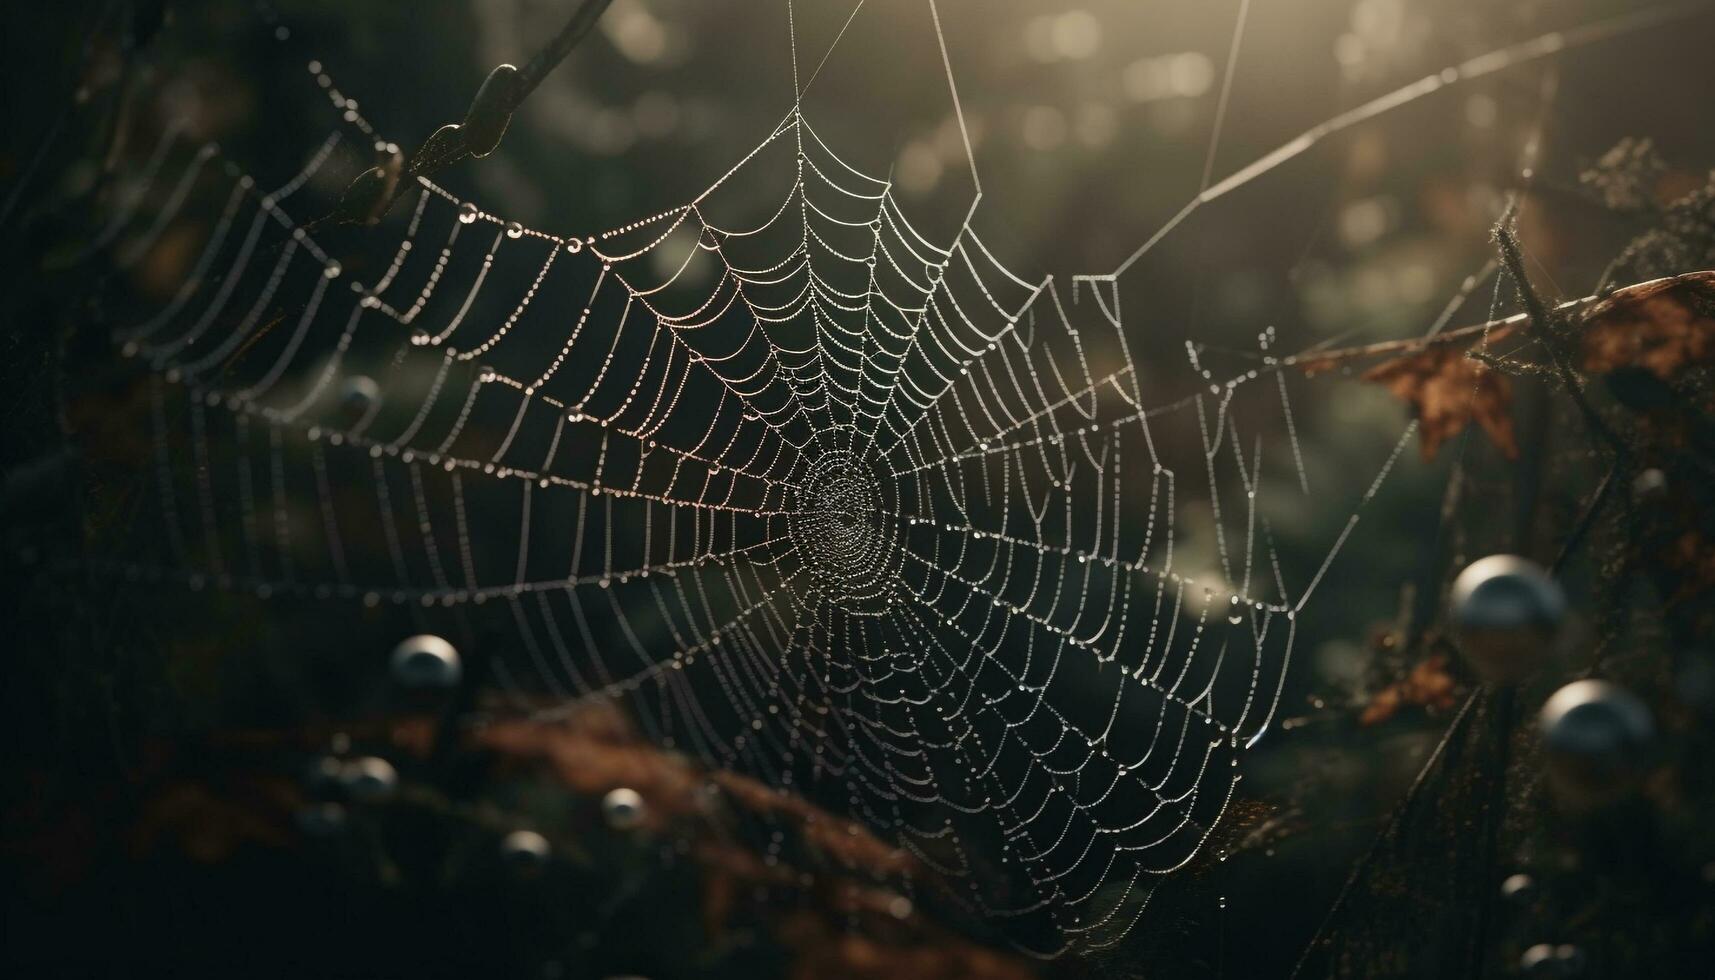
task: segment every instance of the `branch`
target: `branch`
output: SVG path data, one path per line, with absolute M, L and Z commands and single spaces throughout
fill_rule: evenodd
M 556 37 L 521 70 L 508 63 L 495 67 L 480 86 L 462 121 L 441 126 L 407 159 L 395 152 L 390 159 L 358 176 L 343 194 L 330 219 L 343 223 L 376 224 L 387 213 L 411 178 L 425 177 L 468 157 L 484 158 L 498 146 L 517 108 L 590 32 L 612 0 L 582 0 Z
M 1563 386 L 1593 432 L 1614 451 L 1617 461 L 1629 460 L 1629 450 L 1584 395 L 1583 387 L 1564 351 L 1553 334 L 1553 327 L 1560 322 L 1557 311 L 1551 313 L 1530 283 L 1525 272 L 1521 247 L 1510 225 L 1513 216 L 1509 212 L 1495 228 L 1494 239 L 1501 253 L 1503 264 L 1511 276 L 1527 314 L 1527 331 L 1547 349 Z
M 592 29 L 610 4 L 612 0 L 583 0 L 558 36 L 518 73 L 518 86 L 513 107 L 522 102 Z
M 1415 353 L 1445 345 L 1459 345 L 1485 335 L 1507 335 L 1531 322 L 1532 314 L 1528 311 L 1511 316 L 1466 326 L 1427 337 L 1415 337 L 1288 356 L 1281 359 L 1282 366 L 1296 367 L 1308 375 L 1318 374 L 1347 362 L 1385 355 Z M 1688 279 L 1715 285 L 1715 269 L 1655 279 L 1563 302 L 1551 308 L 1543 307 L 1543 311 L 1551 318 L 1566 318 L 1585 313 L 1610 302 L 1624 302 L 1670 288 Z

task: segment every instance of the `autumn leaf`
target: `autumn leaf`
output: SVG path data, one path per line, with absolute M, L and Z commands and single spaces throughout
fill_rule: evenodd
M 1604 374 L 1630 367 L 1645 369 L 1664 381 L 1671 381 L 1688 368 L 1715 362 L 1715 270 L 1650 281 L 1620 290 L 1589 308 L 1580 340 L 1581 368 L 1591 374 Z
M 1467 353 L 1474 343 L 1492 344 L 1514 335 L 1530 324 L 1526 314 L 1449 331 L 1427 340 L 1387 341 L 1290 359 L 1286 362 L 1311 377 L 1345 364 L 1384 355 L 1395 355 L 1361 374 L 1362 380 L 1382 385 L 1413 409 L 1419 421 L 1423 456 L 1432 460 L 1440 446 L 1475 420 L 1509 459 L 1518 457 L 1518 448 L 1510 411 L 1512 395 L 1510 379 Z M 1631 285 L 1602 297 L 1587 297 L 1563 303 L 1553 311 L 1554 317 L 1578 324 L 1578 368 L 1590 374 L 1612 374 L 1630 369 L 1645 371 L 1663 381 L 1671 381 L 1688 368 L 1715 363 L 1715 271 L 1701 271 Z
M 247 843 L 276 848 L 285 844 L 289 836 L 279 813 L 291 796 L 290 787 L 277 780 L 251 778 L 218 788 L 199 781 L 183 780 L 170 783 L 146 803 L 131 836 L 134 853 L 148 855 L 165 843 L 174 844 L 176 852 L 204 865 L 225 861 Z
M 1383 688 L 1375 693 L 1360 716 L 1359 725 L 1367 727 L 1382 723 L 1395 715 L 1401 708 L 1409 705 L 1420 706 L 1432 712 L 1444 711 L 1452 707 L 1455 701 L 1456 682 L 1448 671 L 1448 656 L 1437 652 L 1416 663 L 1406 677 Z
M 683 757 L 651 746 L 616 708 L 588 704 L 556 721 L 498 720 L 471 735 L 475 744 L 493 754 L 503 771 L 525 766 L 546 772 L 577 796 L 596 797 L 621 784 L 634 789 L 645 799 L 645 829 L 661 830 L 669 821 L 693 844 L 689 854 L 701 870 L 702 925 L 711 941 L 720 942 L 744 907 L 743 898 L 761 887 L 801 889 L 799 900 L 770 913 L 766 922 L 791 958 L 787 975 L 806 978 L 980 977 L 995 980 L 1026 980 L 1036 973 L 1020 958 L 988 948 L 935 921 L 888 882 L 913 881 L 920 898 L 947 894 L 922 863 L 908 852 L 881 839 L 861 823 L 828 813 L 804 798 L 733 772 L 702 770 Z M 729 829 L 731 815 L 759 817 L 789 842 L 766 856 Z M 427 730 L 420 725 L 400 731 L 395 743 L 426 748 Z
M 1512 395 L 1510 380 L 1481 361 L 1468 357 L 1464 349 L 1451 345 L 1438 345 L 1379 364 L 1361 375 L 1363 380 L 1381 385 L 1412 407 L 1419 421 L 1422 453 L 1426 460 L 1433 459 L 1439 447 L 1475 420 L 1510 460 L 1519 456 L 1510 409 Z

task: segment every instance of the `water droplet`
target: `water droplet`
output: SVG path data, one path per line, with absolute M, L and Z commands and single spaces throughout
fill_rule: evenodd
M 524 229 L 520 222 L 515 221 L 507 223 L 506 230 L 506 236 L 511 239 L 518 239 L 522 237 L 524 233 Z
M 472 203 L 467 202 L 461 205 L 458 217 L 459 222 L 467 225 L 475 222 L 479 214 L 477 207 Z
M 610 827 L 620 830 L 630 829 L 637 826 L 645 817 L 645 801 L 635 790 L 625 787 L 618 787 L 608 792 L 603 799 L 602 804 L 603 815 Z
M 551 861 L 552 849 L 547 839 L 534 831 L 520 830 L 508 834 L 501 842 L 501 860 L 516 873 L 527 875 L 537 873 Z

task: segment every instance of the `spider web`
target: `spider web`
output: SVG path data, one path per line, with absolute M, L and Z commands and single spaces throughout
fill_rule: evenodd
M 623 701 L 653 741 L 832 806 L 886 836 L 926 872 L 904 883 L 915 899 L 958 901 L 1040 955 L 1117 944 L 1139 921 L 1156 883 L 1197 856 L 1234 796 L 1245 751 L 1270 728 L 1290 663 L 1299 614 L 1412 433 L 1409 427 L 1350 503 L 1350 516 L 1318 566 L 1288 576 L 1258 497 L 1308 491 L 1272 329 L 1259 334 L 1251 367 L 1220 374 L 1191 347 L 1180 387 L 1149 382 L 1129 354 L 1117 280 L 1198 207 L 1268 172 L 1325 137 L 1434 90 L 1630 26 L 1611 24 L 1583 35 L 1550 35 L 1453 67 L 1325 123 L 1203 191 L 1110 275 L 1027 278 L 1006 267 L 981 236 L 981 186 L 953 235 L 939 240 L 913 221 L 886 177 L 863 173 L 824 140 L 797 100 L 752 151 L 690 202 L 604 232 L 568 235 L 526 227 L 421 177 L 375 230 L 314 223 L 374 157 L 398 152 L 316 60 L 305 74 L 330 105 L 330 132 L 294 173 L 267 178 L 177 129 L 166 130 L 95 244 L 130 271 L 200 228 L 184 275 L 114 339 L 145 380 L 152 523 L 104 564 L 127 578 L 397 613 L 482 655 L 520 710 L 547 717 L 594 698 Z M 778 206 L 760 215 L 726 200 L 737 184 L 777 188 Z M 1213 562 L 1175 559 L 1195 533 L 1213 533 Z M 1187 501 L 1207 503 L 1209 528 L 1184 527 Z

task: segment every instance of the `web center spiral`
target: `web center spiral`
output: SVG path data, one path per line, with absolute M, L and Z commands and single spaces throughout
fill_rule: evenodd
M 808 562 L 818 590 L 829 599 L 855 612 L 878 611 L 890 601 L 893 576 L 897 563 L 895 534 L 890 516 L 893 510 L 887 487 L 859 454 L 843 450 L 826 453 L 814 462 L 802 483 L 792 520 L 792 535 L 797 546 Z

